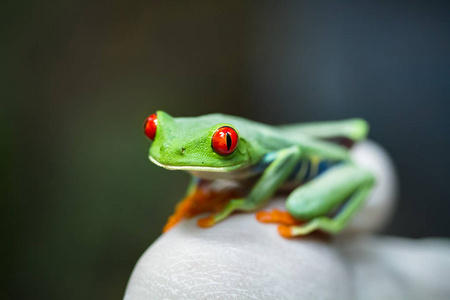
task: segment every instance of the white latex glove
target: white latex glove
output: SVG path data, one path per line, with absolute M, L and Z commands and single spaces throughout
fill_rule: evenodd
M 198 228 L 195 220 L 184 221 L 154 242 L 139 260 L 129 281 L 125 296 L 125 300 L 151 299 L 361 299 L 450 299 L 450 241 L 436 239 L 414 240 L 372 236 L 364 232 L 375 230 L 383 225 L 392 208 L 392 201 L 395 195 L 395 177 L 388 158 L 378 146 L 370 142 L 358 146 L 354 151 L 354 158 L 374 171 L 380 179 L 367 204 L 344 233 L 336 237 L 310 236 L 287 240 L 278 235 L 276 226 L 258 223 L 252 213 L 235 214 L 212 228 L 206 229 Z M 284 207 L 284 198 L 272 202 L 269 207 Z

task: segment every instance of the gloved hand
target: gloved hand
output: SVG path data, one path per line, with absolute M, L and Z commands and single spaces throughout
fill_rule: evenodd
M 336 236 L 314 235 L 287 240 L 279 236 L 275 226 L 257 222 L 253 213 L 237 213 L 212 228 L 204 229 L 198 227 L 195 220 L 184 221 L 158 239 L 143 255 L 138 262 L 129 281 L 125 296 L 125 300 L 151 299 L 362 299 L 450 299 L 450 241 L 434 239 L 414 240 L 374 236 L 371 232 L 381 227 L 389 216 L 396 192 L 394 171 L 386 154 L 375 144 L 368 142 L 355 148 L 353 154 L 355 160 L 371 169 L 379 179 L 376 187 L 366 205 L 343 234 Z M 279 198 L 269 204 L 268 208 L 284 208 L 284 199 Z

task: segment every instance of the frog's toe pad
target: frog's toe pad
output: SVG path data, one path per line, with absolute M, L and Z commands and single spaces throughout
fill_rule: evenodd
M 284 225 L 298 225 L 302 223 L 301 221 L 297 220 L 290 215 L 287 211 L 282 211 L 275 209 L 271 210 L 273 211 L 261 211 L 257 213 L 256 214 L 256 219 L 259 221 L 263 223 L 276 223 Z
M 281 236 L 285 238 L 291 238 L 295 237 L 292 230 L 292 226 L 280 225 L 278 227 L 278 231 Z
M 200 227 L 204 228 L 208 228 L 214 226 L 215 224 L 214 216 L 212 215 L 204 218 L 202 218 L 197 221 L 197 225 Z

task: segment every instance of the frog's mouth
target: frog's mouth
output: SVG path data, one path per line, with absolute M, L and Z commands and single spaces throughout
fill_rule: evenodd
M 164 164 L 158 161 L 150 155 L 149 154 L 149 159 L 155 164 L 158 166 L 162 167 L 169 170 L 183 170 L 187 171 L 206 172 L 217 172 L 217 173 L 234 171 L 242 168 L 246 166 L 246 164 L 244 163 L 236 165 L 223 167 L 219 167 L 197 166 L 191 166 L 187 165 L 183 166 L 171 165 Z

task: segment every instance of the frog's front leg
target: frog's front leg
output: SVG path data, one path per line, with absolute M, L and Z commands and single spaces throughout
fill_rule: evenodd
M 285 237 L 291 237 L 307 234 L 318 229 L 330 233 L 337 233 L 343 229 L 363 204 L 371 190 L 375 182 L 374 177 L 370 172 L 355 165 L 349 163 L 344 165 L 334 167 L 326 173 L 298 188 L 291 193 L 287 200 L 286 207 L 289 212 L 294 218 L 302 220 L 308 220 L 308 222 L 300 226 L 291 226 L 279 225 L 279 233 Z
M 236 199 L 231 200 L 221 212 L 199 220 L 197 224 L 201 227 L 210 227 L 229 216 L 234 210 L 250 211 L 254 210 L 264 205 L 267 201 L 286 180 L 292 172 L 300 159 L 301 153 L 300 147 L 294 146 L 275 152 L 275 157 L 271 164 L 267 167 L 246 198 Z

